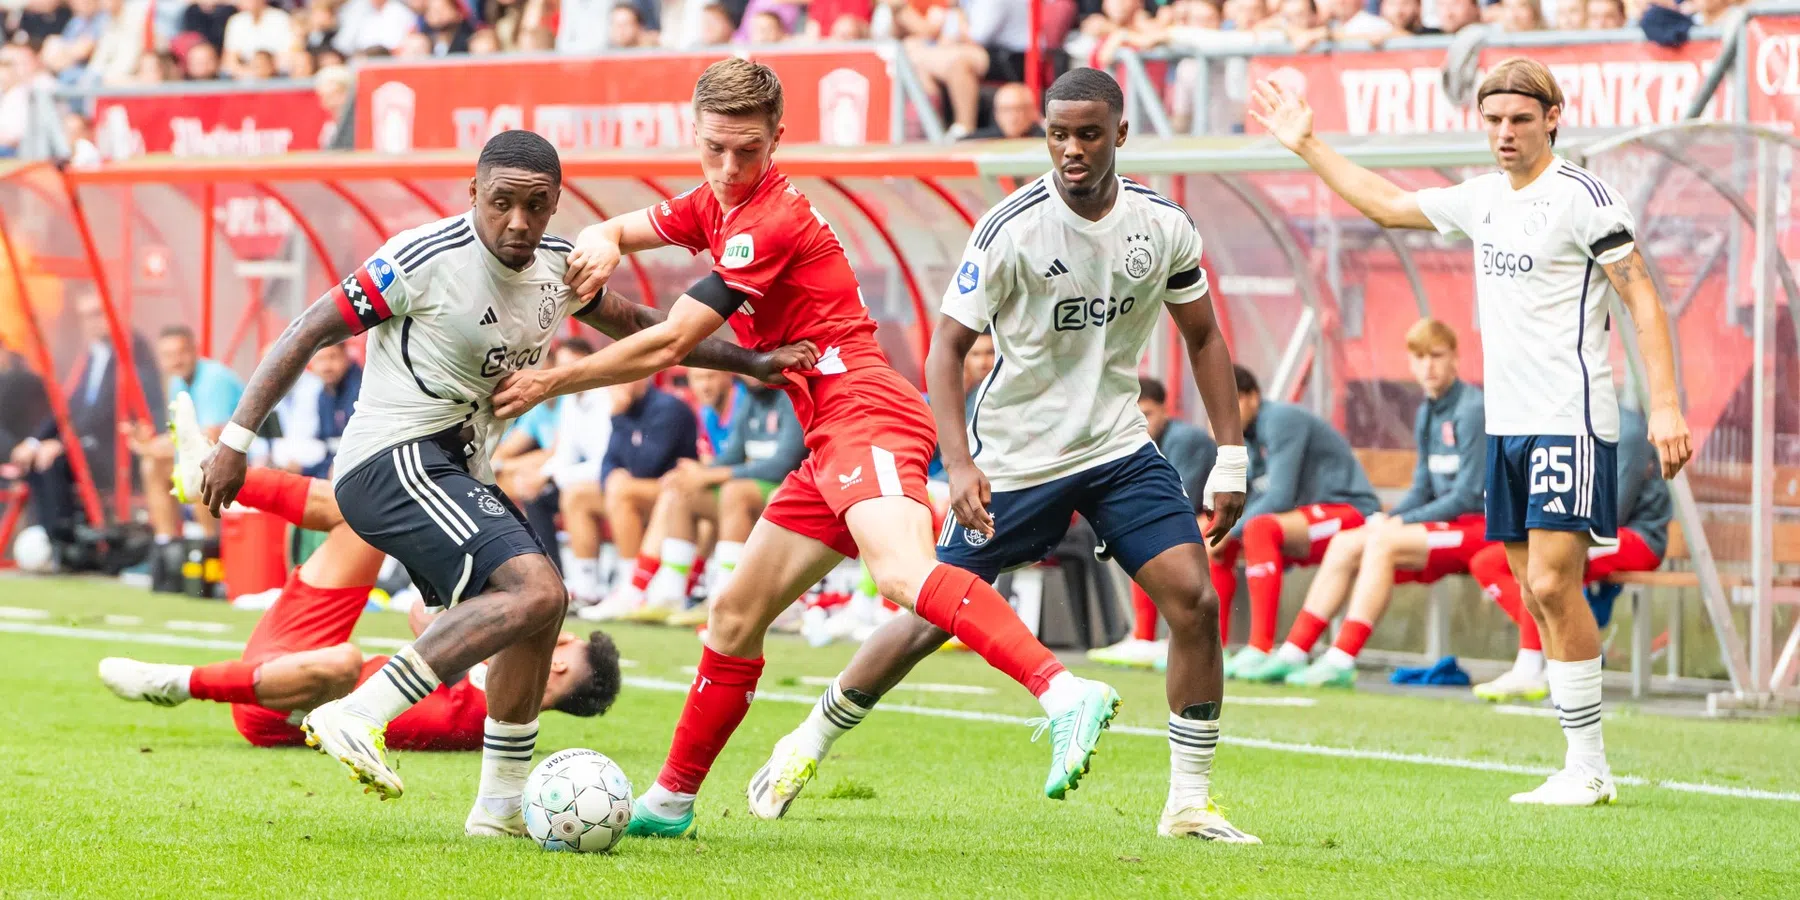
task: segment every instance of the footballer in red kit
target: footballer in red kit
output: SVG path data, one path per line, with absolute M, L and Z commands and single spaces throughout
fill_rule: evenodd
M 581 298 L 600 291 L 625 254 L 671 245 L 712 254 L 714 267 L 669 307 L 668 316 L 571 365 L 514 372 L 498 384 L 492 399 L 496 417 L 512 418 L 550 397 L 640 379 L 676 364 L 695 344 L 727 321 L 747 348 L 800 345 L 810 359 L 776 379 L 792 398 L 811 455 L 784 481 L 747 540 L 735 575 L 713 600 L 701 658 L 664 767 L 652 787 L 637 798 L 629 834 L 675 838 L 694 834 L 693 801 L 712 764 L 747 712 L 762 672 L 764 634 L 777 615 L 847 556 L 861 556 L 883 596 L 954 636 L 1037 696 L 1049 721 L 1053 756 L 1045 793 L 1058 800 L 1087 772 L 1097 741 L 1116 713 L 1119 695 L 1105 684 L 1075 677 L 1041 644 L 994 589 L 968 571 L 938 563 L 925 472 L 937 444 L 933 420 L 918 390 L 891 367 L 879 347 L 854 274 L 833 229 L 772 161 L 783 130 L 781 81 L 764 65 L 734 57 L 709 66 L 694 93 L 695 135 L 705 184 L 665 202 L 588 227 L 578 238 L 565 279 Z
M 236 502 L 273 514 L 297 526 L 328 533 L 325 540 L 302 566 L 292 569 L 275 602 L 260 619 L 239 658 L 198 666 L 159 664 L 123 658 L 105 658 L 98 667 L 101 680 L 119 697 L 168 707 L 193 699 L 231 704 L 234 726 L 250 744 L 260 747 L 303 746 L 306 740 L 298 724 L 306 711 L 343 696 L 378 673 L 391 657 L 365 656 L 350 638 L 367 605 L 385 556 L 364 542 L 343 520 L 329 482 L 273 469 L 249 468 Z M 473 751 L 482 749 L 488 707 L 484 663 L 462 677 L 446 680 L 387 725 L 386 745 L 390 750 Z M 567 632 L 559 635 L 542 706 L 582 717 L 602 714 L 611 704 L 621 685 L 617 649 L 604 633 L 595 631 L 587 641 Z M 423 632 L 432 620 L 421 603 L 408 616 L 415 635 Z

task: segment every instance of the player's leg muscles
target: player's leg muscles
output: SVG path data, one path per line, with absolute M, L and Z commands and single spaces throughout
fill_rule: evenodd
M 1587 561 L 1588 537 L 1585 533 L 1534 529 L 1529 532 L 1525 583 L 1540 615 L 1546 656 L 1553 660 L 1585 660 L 1598 658 L 1600 654 L 1598 627 L 1583 593 L 1583 576 Z
M 1362 562 L 1365 548 L 1374 529 L 1370 525 L 1340 532 L 1330 540 L 1325 556 L 1309 587 L 1303 606 L 1304 611 L 1329 621 L 1348 597 L 1352 583 Z
M 352 643 L 345 643 L 275 657 L 262 662 L 258 670 L 255 691 L 259 705 L 278 711 L 301 709 L 306 710 L 346 695 L 356 686 L 363 662 L 362 652 Z
M 516 555 L 500 565 L 488 579 L 486 591 L 439 614 L 431 628 L 411 646 L 439 678 L 465 670 L 492 657 L 486 690 L 491 717 L 508 722 L 528 722 L 536 717 L 554 643 L 567 603 L 567 593 L 554 566 L 540 553 Z
M 764 505 L 764 498 L 759 484 L 752 479 L 732 479 L 721 486 L 717 500 L 717 517 L 719 525 L 719 541 L 742 542 L 746 539 L 761 513 Z
M 1133 577 L 1155 602 L 1170 631 L 1166 691 L 1170 712 L 1179 714 L 1190 707 L 1207 703 L 1218 704 L 1222 697 L 1222 645 L 1219 633 L 1219 599 L 1208 582 L 1205 553 L 1199 544 L 1186 543 L 1170 547 L 1140 567 Z
M 895 616 L 880 627 L 862 644 L 838 678 L 840 688 L 856 690 L 868 698 L 880 698 L 902 681 L 918 663 L 932 655 L 951 637 L 949 633 L 915 616 Z
M 732 657 L 752 658 L 761 657 L 764 637 L 775 617 L 840 562 L 843 557 L 818 540 L 798 534 L 766 520 L 758 523 L 748 536 L 736 574 L 712 600 L 706 642 L 715 651 Z
M 1347 618 L 1372 624 L 1380 618 L 1391 596 L 1396 569 L 1419 570 L 1426 565 L 1430 550 L 1428 528 L 1422 524 L 1406 524 L 1394 518 L 1384 521 L 1366 543 L 1352 591 Z

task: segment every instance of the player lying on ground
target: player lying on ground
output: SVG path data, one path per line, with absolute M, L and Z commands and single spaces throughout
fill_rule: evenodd
M 99 677 L 118 696 L 169 707 L 191 699 L 229 703 L 238 732 L 255 747 L 297 746 L 305 742 L 296 715 L 343 696 L 376 674 L 390 657 L 364 655 L 349 638 L 364 609 L 384 558 L 345 525 L 328 482 L 271 469 L 249 468 L 236 502 L 277 515 L 296 526 L 329 533 L 303 565 L 292 570 L 279 598 L 258 623 L 239 659 L 200 666 L 157 664 L 121 658 L 101 660 Z M 479 664 L 465 676 L 451 677 L 391 723 L 385 735 L 389 748 L 411 750 L 480 750 L 486 714 L 486 664 Z M 559 635 L 541 705 L 576 716 L 596 716 L 608 710 L 620 687 L 618 652 L 608 635 L 595 630 L 587 641 L 566 632 Z M 203 440 L 195 453 L 176 411 L 177 467 L 198 476 L 197 468 L 207 449 Z M 414 635 L 422 634 L 435 618 L 418 604 L 408 614 Z M 177 494 L 184 503 L 197 502 L 199 497 Z
M 927 466 L 938 438 L 921 396 L 886 360 L 841 244 L 824 218 L 771 161 L 781 136 L 782 89 L 772 69 L 740 58 L 710 65 L 695 87 L 695 135 L 707 184 L 675 198 L 583 230 L 568 276 L 581 296 L 600 288 L 624 254 L 669 245 L 712 252 L 716 266 L 672 305 L 667 321 L 613 344 L 574 367 L 514 373 L 493 397 L 500 415 L 515 415 L 549 396 L 647 376 L 671 365 L 727 320 L 746 347 L 767 348 L 785 341 L 807 341 L 823 348 L 815 365 L 790 374 L 789 392 L 811 453 L 802 467 L 784 480 L 750 534 L 738 572 L 713 600 L 699 669 L 657 783 L 638 797 L 630 831 L 642 835 L 691 835 L 695 794 L 726 741 L 745 716 L 763 669 L 763 637 L 776 616 L 845 557 L 861 552 L 883 595 L 946 630 L 1036 695 L 1052 723 L 1053 747 L 1045 793 L 1058 799 L 1078 781 L 1120 699 L 1108 685 L 1075 677 L 1028 631 L 998 592 L 967 571 L 939 564 L 933 555 L 933 516 L 926 490 Z
M 1614 573 L 1652 571 L 1660 566 L 1667 548 L 1672 507 L 1667 483 L 1661 477 L 1660 459 L 1647 436 L 1647 422 L 1641 412 L 1621 406 L 1618 463 L 1619 531 L 1617 544 L 1590 546 L 1583 579 L 1586 586 L 1602 581 Z M 1510 699 L 1541 700 L 1549 693 L 1541 633 L 1507 562 L 1504 547 L 1495 544 L 1477 554 L 1471 565 L 1471 575 L 1519 627 L 1519 651 L 1513 668 L 1492 681 L 1473 686 L 1474 694 L 1493 703 Z
M 1226 662 L 1225 672 L 1228 679 L 1265 657 L 1273 645 L 1285 567 L 1320 565 L 1331 540 L 1340 532 L 1362 526 L 1366 516 L 1380 509 L 1380 502 L 1347 441 L 1331 424 L 1297 405 L 1265 401 L 1255 375 L 1239 365 L 1235 369 L 1238 406 L 1248 449 L 1250 495 L 1242 519 L 1224 543 L 1209 547 L 1212 583 L 1220 596 L 1222 630 L 1228 642 L 1230 612 L 1237 588 L 1236 564 L 1241 555 L 1250 596 L 1249 643 Z
M 1549 689 L 1569 745 L 1564 768 L 1537 789 L 1512 796 L 1513 802 L 1567 806 L 1609 804 L 1618 796 L 1605 756 L 1601 728 L 1601 661 L 1598 629 L 1581 587 L 1589 549 L 1616 542 L 1618 413 L 1608 349 L 1612 301 L 1620 299 L 1636 323 L 1650 396 L 1647 434 L 1658 451 L 1663 478 L 1673 478 L 1691 455 L 1688 429 L 1680 409 L 1668 322 L 1634 241 L 1632 216 L 1621 193 L 1593 174 L 1552 153 L 1564 96 L 1547 66 L 1516 56 L 1490 69 L 1477 91 L 1478 105 L 1499 170 L 1453 186 L 1408 192 L 1340 155 L 1312 134 L 1312 113 L 1305 100 L 1270 82 L 1258 85 L 1254 117 L 1301 158 L 1336 192 L 1379 225 L 1471 237 L 1482 339 L 1488 444 L 1485 495 L 1488 538 L 1505 542 L 1509 565 L 1545 638 Z
M 976 224 L 957 274 L 945 293 L 926 368 L 955 512 L 938 537 L 937 558 L 993 581 L 1004 570 L 1036 563 L 1058 545 L 1077 511 L 1096 529 L 1104 548 L 1153 597 L 1171 632 L 1166 690 L 1172 778 L 1158 833 L 1235 843 L 1260 843 L 1229 824 L 1210 803 L 1210 772 L 1219 730 L 1223 680 L 1217 597 L 1210 588 L 1202 536 L 1179 474 L 1152 443 L 1140 409 L 1137 369 L 1164 308 L 1185 340 L 1191 369 L 1222 446 L 1205 491 L 1213 541 L 1222 540 L 1242 508 L 1245 469 L 1230 357 L 1214 318 L 1196 230 L 1181 207 L 1116 174 L 1115 153 L 1127 137 L 1122 91 L 1109 74 L 1079 68 L 1060 77 L 1047 93 L 1047 140 L 1053 171 L 1015 192 Z M 862 647 L 797 730 L 780 740 L 747 789 L 751 811 L 762 818 L 779 818 L 811 778 L 833 742 L 868 715 L 875 702 L 951 636 L 914 615 L 884 624 Z M 1000 359 L 966 420 L 956 389 L 970 344 L 991 326 Z
M 1485 458 L 1484 416 L 1481 390 L 1458 379 L 1457 334 L 1438 320 L 1422 319 L 1409 330 L 1405 339 L 1412 373 L 1426 394 L 1414 420 L 1417 458 L 1410 488 L 1389 514 L 1372 514 L 1365 526 L 1343 531 L 1333 537 L 1283 646 L 1257 664 L 1238 669 L 1235 676 L 1247 680 L 1307 686 L 1354 687 L 1355 661 L 1387 605 L 1394 583 L 1430 584 L 1448 575 L 1468 573 L 1474 555 L 1488 545 L 1481 500 Z M 1311 649 L 1347 598 L 1350 606 L 1332 648 L 1309 667 L 1307 662 Z
M 245 450 L 267 414 L 294 382 L 315 350 L 370 329 L 366 378 L 336 459 L 335 491 L 345 521 L 365 542 L 404 563 L 428 605 L 448 607 L 416 642 L 396 652 L 384 668 L 345 697 L 316 707 L 301 723 L 308 738 L 384 799 L 401 794 L 403 783 L 386 761 L 386 724 L 429 695 L 448 676 L 489 660 L 488 705 L 480 786 L 465 829 L 470 834 L 524 834 L 521 795 L 535 746 L 538 716 L 567 604 L 567 592 L 550 556 L 517 509 L 494 485 L 488 456 L 502 429 L 487 397 L 506 373 L 539 364 L 562 322 L 570 315 L 617 338 L 655 325 L 663 314 L 599 292 L 582 301 L 562 283 L 570 244 L 543 234 L 560 197 L 561 169 L 554 147 L 531 131 L 506 131 L 487 141 L 470 184 L 470 212 L 401 233 L 290 324 L 251 378 L 236 412 L 204 466 L 203 498 L 215 514 L 236 496 L 245 479 Z M 810 346 L 758 353 L 715 340 L 690 344 L 689 363 L 779 380 L 781 369 L 813 362 Z

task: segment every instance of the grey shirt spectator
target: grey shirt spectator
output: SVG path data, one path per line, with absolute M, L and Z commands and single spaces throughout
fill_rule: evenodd
M 1672 506 L 1669 490 L 1662 476 L 1660 456 L 1648 439 L 1646 418 L 1640 411 L 1620 406 L 1620 439 L 1617 452 L 1618 474 L 1619 525 L 1640 533 L 1648 547 L 1661 557 L 1666 554 Z
M 1380 502 L 1347 441 L 1329 423 L 1296 405 L 1264 401 L 1253 421 L 1243 426 L 1249 459 L 1249 497 L 1243 515 L 1231 536 L 1240 538 L 1244 523 L 1257 516 L 1287 511 L 1310 504 L 1348 504 L 1366 516 L 1380 509 Z
M 1032 36 L 1029 18 L 1029 0 L 965 0 L 963 8 L 967 17 L 970 40 L 985 47 L 993 48 L 997 47 L 1017 53 L 1024 53 L 1030 45 Z
M 1390 512 L 1406 523 L 1441 522 L 1484 510 L 1486 436 L 1483 395 L 1480 389 L 1458 380 L 1438 398 L 1427 398 L 1418 411 L 1415 422 L 1415 438 L 1418 454 L 1410 488 Z
M 757 386 L 749 388 L 733 413 L 729 438 L 715 461 L 716 465 L 729 467 L 733 479 L 746 478 L 777 484 L 801 465 L 807 454 L 803 430 L 787 396 L 780 390 Z

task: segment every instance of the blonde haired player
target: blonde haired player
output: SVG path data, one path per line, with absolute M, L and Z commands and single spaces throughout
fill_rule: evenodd
M 1616 543 L 1616 457 L 1619 417 L 1608 352 L 1610 301 L 1622 299 L 1637 326 L 1650 392 L 1648 430 L 1665 478 L 1672 478 L 1691 456 L 1689 433 L 1679 406 L 1668 322 L 1634 242 L 1632 217 L 1621 193 L 1593 174 L 1552 153 L 1563 104 L 1563 94 L 1545 65 L 1519 56 L 1499 63 L 1481 82 L 1476 99 L 1499 170 L 1450 187 L 1409 192 L 1341 156 L 1312 134 L 1313 113 L 1303 99 L 1268 81 L 1257 86 L 1256 121 L 1301 158 L 1338 194 L 1383 227 L 1427 229 L 1471 238 L 1484 353 L 1487 447 L 1486 509 L 1488 538 L 1502 542 L 1533 618 L 1542 626 L 1550 694 L 1569 744 L 1564 767 L 1537 789 L 1512 796 L 1513 803 L 1584 807 L 1612 803 L 1618 796 L 1604 753 L 1601 729 L 1601 665 L 1598 629 L 1581 590 L 1589 546 Z

